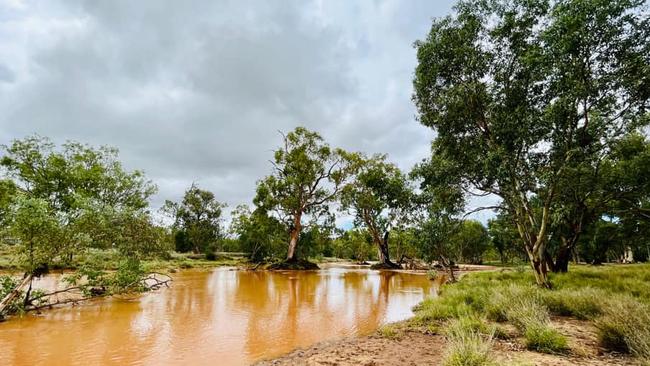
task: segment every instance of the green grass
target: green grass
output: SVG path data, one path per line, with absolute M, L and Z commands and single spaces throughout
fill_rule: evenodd
M 399 338 L 403 333 L 403 330 L 396 324 L 388 324 L 381 326 L 378 330 L 378 334 L 384 338 L 395 339 Z
M 596 320 L 595 324 L 598 330 L 598 334 L 599 340 L 602 346 L 608 349 L 623 352 L 628 352 L 650 363 L 650 306 L 622 297 L 617 299 L 610 301 L 604 310 L 604 315 Z
M 486 335 L 482 333 L 477 325 L 474 321 L 466 321 L 467 318 L 453 319 L 448 323 L 445 329 L 446 336 L 449 344 L 446 353 L 444 361 L 444 366 L 481 366 L 496 365 L 491 355 L 492 339 L 492 335 Z
M 640 265 L 572 266 L 568 273 L 551 275 L 552 290 L 542 289 L 534 285 L 534 278 L 530 271 L 511 269 L 500 271 L 471 273 L 464 276 L 458 283 L 443 286 L 439 297 L 426 300 L 416 307 L 412 324 L 422 327 L 442 327 L 452 321 L 462 325 L 470 333 L 485 334 L 491 328 L 495 338 L 508 337 L 508 333 L 502 328 L 493 328 L 494 323 L 505 322 L 514 325 L 526 348 L 545 353 L 563 353 L 569 350 L 568 339 L 552 326 L 551 316 L 566 316 L 593 322 L 597 326 L 601 345 L 610 350 L 628 352 L 642 359 L 650 359 L 650 276 L 650 265 Z
M 563 353 L 569 349 L 567 339 L 564 335 L 560 334 L 558 331 L 547 324 L 539 323 L 535 324 L 531 324 L 526 327 L 524 332 L 525 344 L 528 349 L 544 353 Z

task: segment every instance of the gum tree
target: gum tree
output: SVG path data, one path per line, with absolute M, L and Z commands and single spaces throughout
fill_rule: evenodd
M 303 127 L 299 127 L 283 136 L 283 146 L 274 152 L 272 163 L 274 173 L 259 181 L 254 203 L 267 212 L 275 214 L 285 224 L 289 236 L 289 240 L 286 260 L 293 263 L 297 260 L 297 247 L 300 235 L 308 217 L 314 221 L 329 213 L 329 205 L 337 196 L 346 183 L 353 170 L 350 154 L 340 149 L 331 148 L 318 133 L 310 131 Z
M 457 6 L 455 15 L 434 21 L 428 39 L 416 43 L 418 62 L 414 82 L 414 99 L 421 123 L 436 130 L 437 136 L 432 145 L 432 156 L 448 161 L 446 174 L 458 177 L 467 194 L 494 195 L 501 199 L 500 208 L 512 218 L 532 265 L 538 285 L 548 287 L 547 240 L 552 234 L 551 224 L 564 178 L 572 165 L 589 160 L 584 157 L 609 148 L 611 143 L 639 127 L 643 122 L 650 94 L 650 49 L 648 16 L 639 10 L 644 1 L 628 0 L 607 1 L 593 0 L 550 1 L 546 0 L 525 1 L 521 0 L 489 1 L 463 1 Z
M 412 192 L 407 179 L 395 165 L 387 162 L 385 156 L 374 156 L 369 158 L 359 157 L 357 171 L 350 184 L 343 189 L 341 199 L 342 207 L 355 215 L 355 223 L 359 226 L 364 227 L 371 234 L 373 243 L 378 251 L 379 267 L 394 268 L 401 267 L 391 261 L 389 251 L 389 237 L 392 229 L 403 224 L 407 218 L 411 202 Z

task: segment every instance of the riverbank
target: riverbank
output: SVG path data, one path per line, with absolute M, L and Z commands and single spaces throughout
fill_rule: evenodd
M 541 290 L 529 284 L 534 282 L 530 274 L 514 270 L 466 274 L 459 283 L 444 286 L 439 297 L 426 300 L 415 309 L 415 316 L 409 320 L 384 326 L 370 336 L 337 340 L 317 344 L 308 348 L 296 350 L 280 358 L 260 362 L 255 365 L 477 365 L 643 365 L 648 364 L 650 337 L 650 265 L 631 265 L 630 266 L 574 267 L 569 273 L 553 276 L 554 290 Z

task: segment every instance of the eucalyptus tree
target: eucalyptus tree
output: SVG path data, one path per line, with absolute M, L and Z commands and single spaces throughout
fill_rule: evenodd
M 391 261 L 389 250 L 389 238 L 391 230 L 396 227 L 403 227 L 407 220 L 411 207 L 411 201 L 413 193 L 406 176 L 393 164 L 386 162 L 386 155 L 376 155 L 368 158 L 362 156 L 358 157 L 356 173 L 350 184 L 343 189 L 341 197 L 342 208 L 355 215 L 355 223 L 359 226 L 364 227 L 371 234 L 373 243 L 376 247 L 378 252 L 379 266 L 391 268 L 401 267 Z
M 333 202 L 347 182 L 354 170 L 353 154 L 348 153 L 341 149 L 331 148 L 318 133 L 310 131 L 303 127 L 299 127 L 283 136 L 283 145 L 274 152 L 272 163 L 274 173 L 259 181 L 254 202 L 257 206 L 267 212 L 275 214 L 285 225 L 289 238 L 286 260 L 290 262 L 297 260 L 297 248 L 300 236 L 307 219 L 315 222 L 329 214 L 329 204 Z
M 201 189 L 197 185 L 193 184 L 185 192 L 182 201 L 178 203 L 167 200 L 164 205 L 163 210 L 172 215 L 174 219 L 174 228 L 178 231 L 175 237 L 177 251 L 183 251 L 192 250 L 196 253 L 204 253 L 215 248 L 218 240 L 223 236 L 223 230 L 221 226 L 221 219 L 223 208 L 226 206 L 217 200 L 213 192 Z
M 650 211 L 642 205 L 650 196 L 650 143 L 644 135 L 637 133 L 630 133 L 611 143 L 609 147 L 593 157 L 593 161 L 589 163 L 582 161 L 568 165 L 557 192 L 558 198 L 554 205 L 554 215 L 552 219 L 552 238 L 557 243 L 554 248 L 549 248 L 552 254 L 547 257 L 548 266 L 555 272 L 566 272 L 572 254 L 578 254 L 576 250 L 577 244 L 583 235 L 595 232 L 588 227 L 598 223 L 603 216 L 617 218 L 618 224 L 610 224 L 622 230 L 627 227 L 625 234 L 621 234 L 621 238 L 628 238 L 634 248 L 636 242 L 642 243 L 644 239 L 636 234 L 644 231 L 639 230 L 644 221 L 650 220 Z
M 432 156 L 448 161 L 446 174 L 458 177 L 467 193 L 490 194 L 501 198 L 500 209 L 508 212 L 514 221 L 535 273 L 536 281 L 540 286 L 549 286 L 545 256 L 559 191 L 572 164 L 608 149 L 613 142 L 644 124 L 650 92 L 650 26 L 647 14 L 639 10 L 644 1 L 632 0 L 603 1 L 597 0 L 535 1 L 506 0 L 502 1 L 462 1 L 456 7 L 455 15 L 434 21 L 427 40 L 416 42 L 418 63 L 414 80 L 415 92 L 413 98 L 418 109 L 420 122 L 436 130 L 437 135 L 432 145 Z M 538 208 L 533 206 L 532 199 L 539 200 Z

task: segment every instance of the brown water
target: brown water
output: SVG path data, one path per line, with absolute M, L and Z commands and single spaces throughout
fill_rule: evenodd
M 239 271 L 220 269 L 210 272 L 188 271 L 175 274 L 172 287 L 136 297 L 99 300 L 74 307 L 61 308 L 0 323 L 0 365 L 101 365 L 108 364 L 131 365 L 244 365 L 260 359 L 278 356 L 297 347 L 305 347 L 320 341 L 347 336 L 368 334 L 384 323 L 405 319 L 411 315 L 411 307 L 433 292 L 434 288 L 426 276 L 402 273 L 369 271 L 365 269 L 330 267 L 314 272 L 291 272 Z

